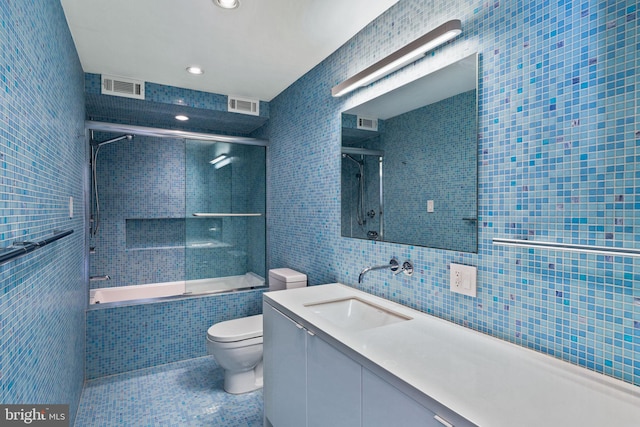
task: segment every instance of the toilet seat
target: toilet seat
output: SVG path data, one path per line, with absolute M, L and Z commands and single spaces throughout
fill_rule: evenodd
M 250 340 L 256 338 L 260 338 L 260 342 L 262 341 L 263 329 L 263 315 L 255 315 L 253 316 L 245 317 L 217 323 L 210 327 L 207 332 L 208 340 L 222 343 L 226 343 Z

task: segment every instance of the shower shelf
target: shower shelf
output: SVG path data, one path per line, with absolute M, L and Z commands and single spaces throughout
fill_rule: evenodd
M 193 250 L 205 250 L 227 248 L 232 247 L 232 245 L 227 243 L 215 243 L 208 245 L 201 244 L 191 245 L 159 246 L 140 247 L 132 248 L 126 248 L 125 251 L 128 252 L 151 251 L 178 250 L 182 250 L 186 249 Z
M 192 215 L 195 217 L 206 217 L 210 218 L 231 217 L 253 217 L 262 216 L 262 213 L 193 213 Z

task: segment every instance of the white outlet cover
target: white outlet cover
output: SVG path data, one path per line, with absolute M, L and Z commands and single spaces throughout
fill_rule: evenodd
M 450 265 L 450 291 L 469 296 L 476 297 L 477 295 L 477 268 L 478 267 L 452 263 Z

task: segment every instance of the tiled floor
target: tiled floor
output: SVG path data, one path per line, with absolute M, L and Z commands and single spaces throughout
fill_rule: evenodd
M 245 427 L 262 426 L 263 418 L 263 407 L 262 390 L 241 395 L 233 395 L 223 392 L 223 371 L 212 358 L 208 356 L 88 381 L 85 385 L 74 427 L 115 426 L 188 426 Z

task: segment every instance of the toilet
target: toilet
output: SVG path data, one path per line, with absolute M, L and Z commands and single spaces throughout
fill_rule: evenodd
M 263 348 L 263 335 L 262 314 L 216 323 L 207 330 L 207 350 L 224 370 L 224 388 L 227 393 L 240 394 L 256 390 L 263 387 L 263 364 L 262 360 Z M 307 286 L 307 276 L 289 268 L 280 268 L 269 270 L 269 291 L 273 291 L 303 287 Z

